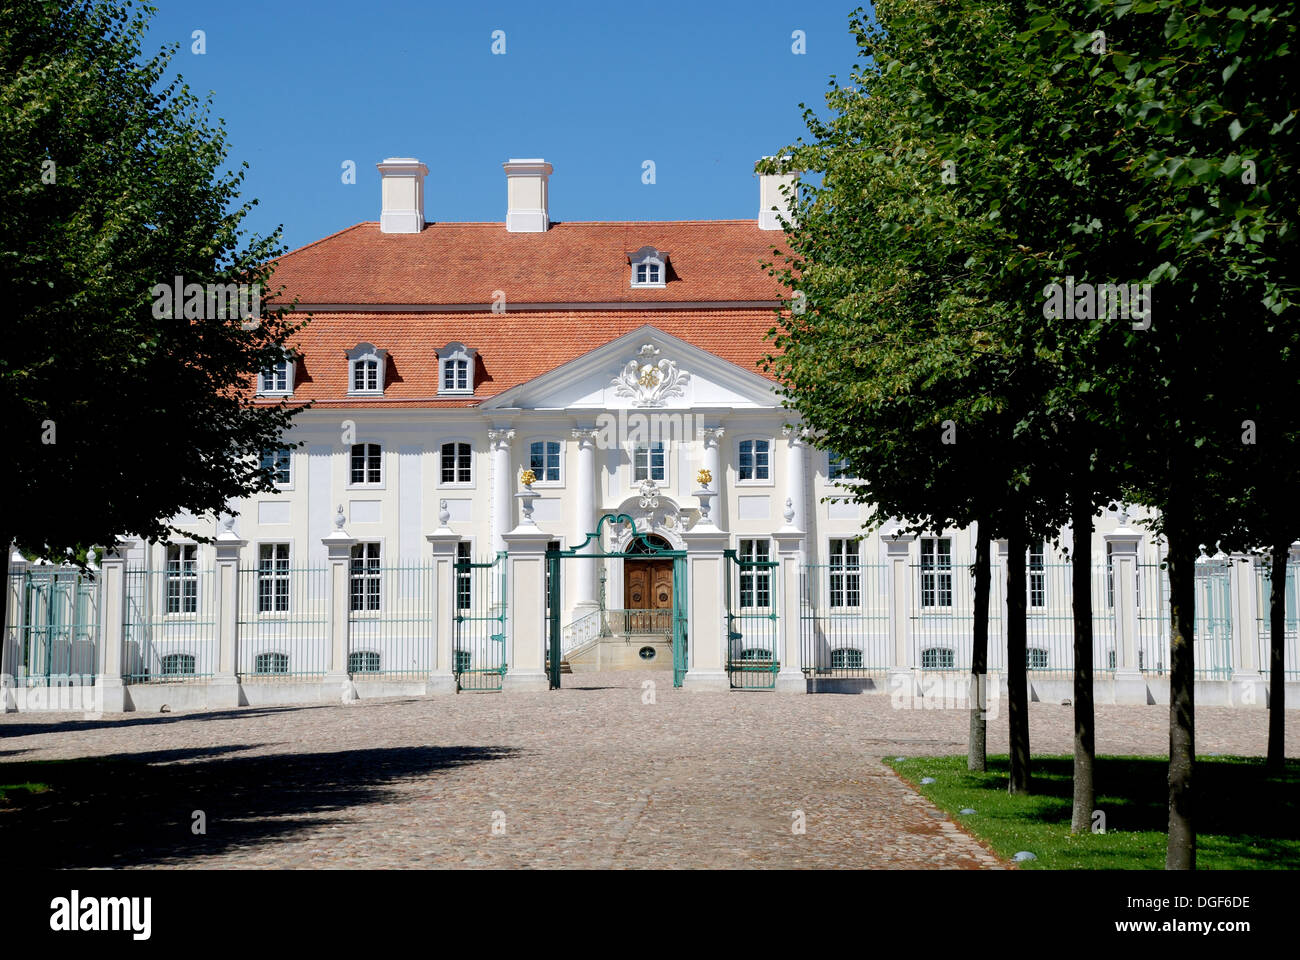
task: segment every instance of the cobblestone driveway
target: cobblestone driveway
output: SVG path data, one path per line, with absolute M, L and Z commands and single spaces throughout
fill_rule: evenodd
M 11 714 L 0 719 L 0 778 L 13 782 L 8 763 L 69 758 L 92 758 L 45 768 L 55 789 L 0 813 L 8 851 L 42 864 L 67 866 L 314 867 L 994 867 L 1003 865 L 885 768 L 881 756 L 964 753 L 967 717 L 963 710 L 893 710 L 888 696 L 791 696 L 768 693 L 699 694 L 674 690 L 666 674 L 608 673 L 567 676 L 560 692 L 376 701 L 342 705 L 241 709 L 188 714 L 128 714 L 91 722 L 67 715 Z M 1167 749 L 1167 708 L 1098 706 L 1098 753 L 1161 754 Z M 1198 753 L 1262 754 L 1266 743 L 1266 712 L 1207 708 L 1198 711 Z M 1072 711 L 1067 705 L 1036 703 L 1030 709 L 1034 752 L 1070 753 Z M 991 724 L 989 751 L 1006 752 L 1004 715 Z M 656 680 L 656 704 L 643 704 L 641 680 Z M 190 830 L 196 809 L 206 815 L 206 835 Z M 1292 756 L 1300 716 L 1288 717 Z M 791 830 L 801 809 L 807 832 Z

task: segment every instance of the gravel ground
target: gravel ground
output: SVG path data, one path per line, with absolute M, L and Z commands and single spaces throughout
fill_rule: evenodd
M 677 867 L 998 868 L 1006 866 L 889 771 L 881 757 L 964 753 L 968 719 L 964 709 L 895 709 L 884 695 L 779 695 L 769 692 L 698 693 L 675 690 L 665 673 L 622 672 L 567 675 L 561 692 L 368 701 L 345 705 L 230 709 L 198 713 L 124 714 L 87 722 L 76 715 L 12 714 L 0 718 L 0 782 L 14 782 L 7 763 L 86 757 L 85 762 L 22 770 L 22 778 L 48 781 L 55 789 L 0 809 L 8 851 L 42 865 L 81 867 L 421 867 L 672 868 Z M 1167 748 L 1167 707 L 1097 706 L 1097 751 L 1108 754 L 1163 754 Z M 1201 708 L 1197 716 L 1198 753 L 1263 755 L 1268 715 L 1262 710 Z M 1073 711 L 1060 704 L 1031 704 L 1031 736 L 1034 753 L 1070 753 Z M 989 752 L 1006 752 L 1006 713 L 990 722 Z M 1300 747 L 1300 710 L 1288 713 L 1288 754 Z M 655 680 L 655 703 L 643 703 L 642 680 Z M 196 811 L 202 811 L 206 832 L 195 832 Z

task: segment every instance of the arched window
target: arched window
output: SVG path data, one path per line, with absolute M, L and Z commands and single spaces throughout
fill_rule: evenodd
M 473 658 L 471 652 L 466 650 L 457 650 L 455 654 L 455 665 L 454 672 L 458 674 L 469 672 L 472 668 Z
M 191 654 L 174 653 L 163 656 L 161 660 L 161 676 L 168 677 L 193 676 L 196 672 L 196 657 Z
M 359 396 L 370 395 L 382 395 L 384 388 L 384 375 L 386 363 L 387 351 L 379 349 L 371 344 L 363 342 L 347 352 L 349 367 L 349 395 Z
M 666 282 L 668 254 L 650 246 L 644 246 L 627 256 L 631 265 L 631 287 L 663 288 Z
M 921 650 L 921 669 L 953 669 L 955 662 L 954 651 L 950 648 L 942 647 L 932 647 Z
M 287 674 L 289 670 L 289 658 L 288 654 L 276 652 L 259 653 L 255 658 L 254 673 L 261 675 Z
M 380 673 L 380 654 L 376 651 L 355 651 L 348 654 L 348 674 L 369 673 Z
M 382 483 L 382 453 L 380 443 L 358 443 L 351 446 L 350 485 L 377 485 Z
M 472 446 L 468 442 L 444 442 L 440 449 L 440 485 L 471 484 L 473 480 L 473 465 Z
M 1026 649 L 1027 669 L 1034 670 L 1045 670 L 1049 668 L 1049 655 L 1047 650 L 1042 648 L 1035 648 L 1031 647 Z
M 458 342 L 452 342 L 438 350 L 439 364 L 439 394 L 472 394 L 474 390 L 474 370 L 477 352 Z
M 837 669 L 863 668 L 863 655 L 861 649 L 849 648 L 839 648 L 831 651 L 831 667 Z
M 561 479 L 562 458 L 561 453 L 562 449 L 561 442 L 557 440 L 539 440 L 529 443 L 530 458 L 529 466 L 532 470 L 538 483 L 559 483 Z

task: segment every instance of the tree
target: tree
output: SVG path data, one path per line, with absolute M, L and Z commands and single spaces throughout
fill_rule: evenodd
M 252 407 L 247 399 L 254 375 L 282 356 L 285 342 L 297 327 L 282 309 L 263 308 L 279 237 L 245 237 L 240 226 L 252 203 L 237 203 L 243 172 L 229 172 L 224 130 L 179 80 L 165 80 L 171 50 L 142 59 L 141 40 L 153 10 L 105 0 L 69 4 L 22 0 L 8 5 L 0 29 L 0 221 L 0 283 L 7 292 L 7 342 L 0 364 L 0 403 L 10 451 L 0 535 L 7 570 L 10 543 L 52 559 L 128 532 L 156 539 L 169 532 L 167 519 L 182 511 L 216 514 L 232 499 L 273 488 L 258 455 L 276 445 L 295 412 L 285 405 Z M 161 292 L 180 283 L 184 299 L 168 307 Z

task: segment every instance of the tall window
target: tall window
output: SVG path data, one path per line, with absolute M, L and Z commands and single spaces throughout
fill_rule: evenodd
M 266 394 L 290 392 L 290 362 L 288 358 L 283 358 L 271 364 L 260 375 L 259 392 Z
M 848 458 L 832 451 L 828 456 L 828 479 L 833 481 L 853 478 L 853 473 Z
M 772 604 L 771 588 L 772 584 L 772 569 L 748 567 L 741 565 L 739 574 L 740 588 L 740 607 L 745 608 L 770 608 Z M 740 544 L 739 557 L 742 561 L 753 562 L 770 562 L 770 542 L 765 539 L 741 539 Z
M 465 359 L 448 359 L 443 362 L 442 385 L 444 391 L 455 392 L 469 391 L 469 361 Z
M 258 613 L 277 612 L 287 612 L 290 608 L 289 543 L 284 543 L 260 545 L 257 578 L 257 609 Z
M 560 482 L 560 443 L 556 441 L 538 441 L 530 444 L 530 466 L 538 481 L 545 482 Z
M 276 448 L 262 452 L 261 463 L 261 469 L 270 471 L 273 477 L 273 481 L 278 485 L 287 486 L 291 483 L 291 453 L 290 448 Z
M 167 549 L 166 576 L 166 612 L 170 614 L 185 613 L 195 613 L 197 609 L 197 544 L 168 544 Z
M 830 539 L 829 544 L 829 571 L 830 605 L 834 607 L 859 607 L 861 603 L 861 579 L 858 542 L 851 539 Z
M 381 594 L 380 543 L 361 543 L 354 545 L 351 549 L 350 582 L 350 611 L 371 611 L 380 609 Z
M 665 445 L 661 440 L 652 443 L 637 445 L 634 450 L 634 481 L 638 482 L 646 480 L 664 481 L 666 477 L 666 458 Z
M 351 452 L 351 459 L 350 482 L 354 484 L 379 484 L 382 480 L 382 468 L 381 445 L 373 443 L 361 443 L 352 445 Z
M 925 607 L 951 607 L 953 603 L 952 584 L 952 559 L 950 538 L 922 538 L 920 542 L 921 554 L 921 604 Z
M 448 442 L 441 445 L 441 482 L 444 484 L 472 482 L 472 449 L 470 443 L 454 442 Z
M 1045 543 L 1041 540 L 1032 544 L 1029 551 L 1028 569 L 1029 587 L 1029 607 L 1046 607 L 1045 564 Z
M 461 541 L 457 545 L 456 600 L 456 610 L 467 610 L 472 608 L 472 569 L 468 566 L 472 561 L 472 543 L 468 541 Z
M 354 392 L 379 392 L 379 364 L 377 359 L 368 358 L 353 361 L 353 368 L 352 387 Z
M 750 480 L 770 480 L 770 441 L 765 439 L 742 440 L 739 445 L 739 479 L 743 481 Z

